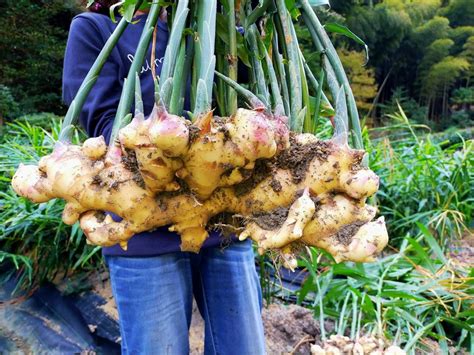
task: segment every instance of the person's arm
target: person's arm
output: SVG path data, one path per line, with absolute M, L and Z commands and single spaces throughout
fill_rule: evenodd
M 105 43 L 104 36 L 93 21 L 80 15 L 72 21 L 65 54 L 63 74 L 63 100 L 68 105 L 72 102 L 81 84 Z M 119 101 L 123 83 L 119 78 L 118 64 L 109 57 L 102 70 L 96 83 L 87 98 L 80 115 L 80 123 L 90 137 L 95 137 L 103 135 L 108 143 L 111 132 L 113 121 Z

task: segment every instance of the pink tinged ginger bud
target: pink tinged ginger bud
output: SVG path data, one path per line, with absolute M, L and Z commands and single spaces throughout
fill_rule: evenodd
M 239 109 L 231 121 L 227 126 L 229 134 L 233 143 L 235 143 L 243 153 L 244 156 L 250 161 L 254 161 L 261 158 L 270 158 L 275 155 L 277 148 L 275 140 L 274 128 L 272 124 L 263 113 L 244 109 Z
M 151 125 L 150 123 L 149 136 L 151 141 L 156 147 L 160 149 L 169 157 L 177 157 L 183 155 L 188 150 L 189 136 L 189 130 L 184 118 L 167 113 L 164 109 L 160 112 L 154 110 Z
M 130 123 L 119 131 L 119 140 L 122 145 L 127 148 L 131 148 L 131 149 L 144 143 L 146 144 L 146 137 L 143 137 L 141 133 L 147 127 L 143 127 L 145 123 L 144 122 L 144 118 L 143 114 L 139 114 L 134 117 Z

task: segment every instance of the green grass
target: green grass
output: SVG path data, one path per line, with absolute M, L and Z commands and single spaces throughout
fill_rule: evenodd
M 368 144 L 372 167 L 382 178 L 381 192 L 375 197 L 381 213 L 387 218 L 393 244 L 386 255 L 373 264 L 333 263 L 330 256 L 308 248 L 310 254 L 300 260 L 300 265 L 310 272 L 301 289 L 292 295 L 302 304 L 312 309 L 321 322 L 330 317 L 335 323 L 336 332 L 354 337 L 360 334 L 374 333 L 386 337 L 411 352 L 426 350 L 425 338 L 436 339 L 444 352 L 449 346 L 462 347 L 474 352 L 472 327 L 474 322 L 474 271 L 456 264 L 445 256 L 445 249 L 453 238 L 458 238 L 472 221 L 472 201 L 473 171 L 472 142 L 460 138 L 458 142 L 448 144 L 428 134 L 419 135 L 420 126 L 413 126 L 402 113 L 393 116 L 394 124 L 382 130 L 369 132 L 377 137 Z M 10 187 L 10 180 L 19 163 L 36 163 L 40 157 L 50 153 L 59 131 L 59 121 L 52 116 L 42 128 L 32 125 L 26 120 L 7 125 L 0 137 L 0 234 L 2 245 L 0 256 L 1 267 L 18 277 L 22 287 L 32 287 L 76 271 L 87 271 L 95 269 L 102 263 L 99 248 L 88 246 L 78 226 L 68 227 L 61 222 L 62 201 L 56 200 L 37 205 L 17 196 Z M 273 264 L 266 258 L 260 258 L 264 297 L 270 302 L 279 293 L 278 282 L 271 279 Z M 328 121 L 317 134 L 322 138 L 329 138 L 333 131 Z M 80 133 L 75 132 L 75 142 L 80 141 Z
M 371 168 L 381 177 L 380 191 L 371 202 L 378 206 L 380 214 L 386 217 L 391 242 L 384 255 L 374 263 L 368 264 L 348 263 L 334 264 L 330 255 L 312 248 L 300 260 L 299 265 L 310 274 L 296 294 L 282 288 L 278 282 L 268 276 L 274 272 L 274 265 L 267 259 L 260 260 L 263 291 L 265 299 L 271 303 L 277 296 L 289 300 L 297 299 L 300 304 L 310 308 L 323 325 L 324 320 L 331 319 L 335 324 L 335 332 L 356 338 L 360 334 L 373 334 L 384 337 L 406 349 L 408 353 L 420 352 L 431 353 L 426 339 L 432 339 L 438 343 L 443 353 L 448 353 L 448 347 L 462 348 L 474 354 L 474 269 L 457 264 L 446 256 L 449 246 L 464 234 L 471 233 L 474 204 L 474 166 L 473 141 L 464 139 L 466 135 L 450 134 L 450 139 L 440 139 L 440 135 L 432 136 L 425 126 L 411 124 L 404 112 L 391 115 L 391 124 L 386 127 L 363 132 L 370 157 Z
M 14 275 L 18 278 L 18 284 L 20 288 L 32 288 L 41 283 L 65 275 L 74 270 L 88 270 L 96 267 L 101 262 L 99 248 L 86 245 L 85 240 L 80 229 L 77 224 L 72 227 L 66 225 L 60 220 L 64 202 L 59 200 L 54 200 L 41 204 L 34 204 L 15 194 L 10 185 L 11 178 L 16 168 L 21 162 L 25 164 L 38 162 L 39 158 L 51 152 L 55 140 L 59 132 L 59 121 L 53 118 L 45 126 L 48 130 L 32 125 L 27 121 L 20 121 L 7 125 L 0 139 L 0 239 L 2 247 L 0 251 L 0 266 L 5 271 L 1 278 L 7 278 Z M 79 135 L 77 131 L 74 138 L 79 141 Z
M 444 350 L 450 346 L 470 348 L 474 349 L 473 327 L 474 319 L 474 270 L 458 265 L 445 257 L 433 235 L 425 229 L 416 238 L 406 236 L 399 251 L 369 264 L 342 263 L 334 264 L 313 249 L 308 257 L 301 258 L 300 265 L 308 270 L 310 275 L 297 293 L 299 303 L 313 309 L 315 316 L 322 319 L 329 318 L 334 321 L 337 333 L 348 335 L 353 339 L 362 334 L 373 334 L 384 337 L 399 345 L 407 351 L 426 350 L 425 338 L 435 339 Z
M 415 131 L 423 128 L 423 126 L 412 125 L 402 110 L 398 113 L 390 116 L 393 120 L 393 125 L 370 131 L 371 135 L 379 135 L 379 137 L 371 140 L 366 139 L 372 168 L 381 178 L 381 186 L 376 198 L 380 213 L 387 218 L 392 245 L 399 245 L 407 233 L 416 234 L 418 222 L 428 227 L 443 247 L 447 247 L 453 239 L 459 239 L 467 230 L 472 221 L 474 214 L 474 165 L 473 140 L 465 140 L 460 134 L 458 143 L 448 144 L 441 142 L 430 134 L 420 134 Z

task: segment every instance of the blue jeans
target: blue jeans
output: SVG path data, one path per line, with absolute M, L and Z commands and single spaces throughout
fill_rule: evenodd
M 204 249 L 198 254 L 177 252 L 153 257 L 133 257 L 107 256 L 106 260 L 110 271 L 113 292 L 119 314 L 123 354 L 189 354 L 188 332 L 191 320 L 193 293 L 205 323 L 205 354 L 265 354 L 265 344 L 261 314 L 261 292 L 250 241 L 246 241 L 233 244 L 225 249 L 214 248 Z

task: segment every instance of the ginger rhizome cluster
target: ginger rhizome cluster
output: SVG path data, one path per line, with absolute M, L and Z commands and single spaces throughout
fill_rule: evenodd
M 152 2 L 128 76 L 125 80 L 112 131 L 111 143 L 108 147 L 102 137 L 88 139 L 80 146 L 67 143 L 67 136 L 106 60 L 127 24 L 131 23 L 137 0 L 123 2 L 125 14 L 87 75 L 64 120 L 62 134 L 51 155 L 41 158 L 38 165 L 21 165 L 11 182 L 17 193 L 39 204 L 58 197 L 67 201 L 63 214 L 64 223 L 71 224 L 79 222 L 90 244 L 105 246 L 120 244 L 124 249 L 135 234 L 165 226 L 181 235 L 181 250 L 199 252 L 211 228 L 220 228 L 243 239 L 252 238 L 260 251 L 279 250 L 288 266 L 296 266 L 291 255 L 303 245 L 315 246 L 326 250 L 338 260 L 371 261 L 389 241 L 383 217 L 375 220 L 376 209 L 366 204 L 366 199 L 377 192 L 379 178 L 362 163 L 364 154 L 358 114 L 349 84 L 336 52 L 308 0 L 298 0 L 298 7 L 316 50 L 321 54 L 321 73 L 313 74 L 300 49 L 290 10 L 284 0 L 268 0 L 252 8 L 252 3 L 229 0 L 223 5 L 214 0 L 198 1 L 176 0 L 171 8 L 169 41 L 158 78 L 152 73 L 155 84 L 155 108 L 147 119 L 144 114 L 139 73 L 160 13 L 161 2 Z M 325 118 L 333 118 L 336 139 L 320 140 L 314 135 Z M 238 63 L 246 65 L 250 80 L 239 82 Z M 329 89 L 331 102 L 322 90 L 326 85 Z M 130 121 L 133 101 L 135 105 L 135 117 Z M 189 109 L 189 120 L 181 116 Z M 350 149 L 347 138 L 358 149 Z M 251 109 L 240 108 L 244 101 Z M 185 97 L 191 100 L 186 108 Z
M 78 221 L 91 244 L 105 246 L 119 244 L 126 248 L 127 242 L 133 235 L 162 226 L 167 226 L 181 235 L 183 251 L 198 252 L 213 226 L 210 221 L 223 214 L 237 216 L 235 228 L 240 239 L 251 238 L 256 242 L 261 252 L 278 249 L 289 255 L 296 242 L 325 249 L 338 260 L 369 261 L 387 245 L 388 236 L 382 217 L 374 221 L 376 209 L 366 204 L 366 199 L 377 191 L 380 180 L 372 171 L 362 167 L 361 162 L 364 152 L 352 149 L 336 140 L 318 140 L 314 135 L 290 133 L 283 118 L 260 111 L 239 109 L 234 116 L 226 118 L 213 117 L 211 113 L 200 118 L 193 124 L 181 117 L 168 114 L 165 109 L 156 107 L 149 120 L 139 115 L 120 131 L 118 145 L 108 149 L 102 137 L 87 139 L 82 146 L 59 143 L 51 155 L 43 157 L 37 165 L 21 165 L 15 175 L 12 184 L 17 193 L 37 203 L 45 202 L 54 198 L 61 198 L 67 201 L 63 214 L 64 223 L 72 224 Z M 115 221 L 106 211 L 120 216 L 121 221 Z

